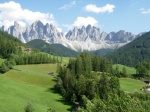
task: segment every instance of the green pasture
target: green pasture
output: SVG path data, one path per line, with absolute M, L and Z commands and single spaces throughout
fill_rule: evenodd
M 119 79 L 120 83 L 121 89 L 126 92 L 141 92 L 141 90 L 140 89 L 145 86 L 147 85 L 143 82 L 139 80 L 128 78 L 121 78 Z
M 0 107 L 0 112 L 24 112 L 24 109 L 25 107 L 28 103 L 29 102 L 31 103 L 35 110 L 35 112 L 47 112 L 47 109 L 52 108 L 56 110 L 58 112 L 65 112 L 69 111 L 70 106 L 66 104 L 66 103 L 61 96 L 53 91 L 52 89 L 55 84 L 56 77 L 48 75 L 48 72 L 54 72 L 55 75 L 56 73 L 56 64 L 41 64 L 37 65 L 19 65 L 14 67 L 14 69 L 0 76 L 0 102 L 1 100 Z
M 54 75 L 56 75 L 56 71 L 57 67 L 56 66 L 58 65 L 54 64 L 40 64 L 36 65 L 20 65 L 13 67 L 15 68 L 9 71 L 3 75 L 1 76 L 9 79 L 15 80 L 19 82 L 23 82 L 28 84 L 40 86 L 47 87 L 53 87 L 55 84 L 55 76 L 48 75 L 49 72 L 54 72 Z
M 119 69 L 119 71 L 122 71 L 123 67 L 125 67 L 127 72 L 127 74 L 135 74 L 136 73 L 136 69 L 132 67 L 129 67 L 124 65 L 118 64 L 114 64 L 113 66 L 113 70 L 114 68 L 115 70 L 117 65 Z

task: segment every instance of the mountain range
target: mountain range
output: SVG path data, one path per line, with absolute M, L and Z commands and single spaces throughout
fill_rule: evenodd
M 32 25 L 27 27 L 27 28 L 22 27 L 20 24 L 15 21 L 13 26 L 9 27 L 6 31 L 10 34 L 14 36 L 20 40 L 24 43 L 26 43 L 32 40 L 37 39 L 41 39 L 50 44 L 61 44 L 76 51 L 92 51 L 100 49 L 115 49 L 120 47 L 132 41 L 138 37 L 142 35 L 143 34 L 136 35 L 132 34 L 132 33 L 121 30 L 117 32 L 112 32 L 108 33 L 104 32 L 101 32 L 100 29 L 94 26 L 88 25 L 87 27 L 83 26 L 80 28 L 74 27 L 72 31 L 71 29 L 66 35 L 62 32 L 59 32 L 55 26 L 51 24 L 48 24 L 48 22 L 45 26 L 41 21 L 37 20 L 39 21 L 35 21 Z M 2 26 L 1 28 L 2 32 L 5 28 L 5 26 Z

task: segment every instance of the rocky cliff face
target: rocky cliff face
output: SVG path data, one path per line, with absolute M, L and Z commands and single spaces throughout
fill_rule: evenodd
M 116 32 L 112 32 L 110 33 L 106 36 L 105 40 L 110 41 L 117 43 L 124 43 L 132 41 L 137 37 L 135 35 L 129 32 L 126 32 L 122 30 L 119 31 L 115 33 Z
M 16 37 L 24 43 L 26 42 L 23 36 L 23 34 L 25 31 L 25 29 L 20 25 L 16 22 L 14 22 L 14 26 L 12 26 L 9 28 L 8 29 L 8 33 Z
M 136 35 L 131 34 L 133 33 L 123 31 L 123 30 L 118 31 L 120 32 L 112 32 L 108 34 L 105 32 L 103 32 L 101 33 L 99 28 L 94 27 L 94 26 L 89 25 L 86 27 L 83 26 L 83 27 L 79 29 L 76 27 L 71 31 L 70 31 L 66 34 L 66 38 L 69 40 L 71 40 L 73 45 L 76 49 L 85 50 L 95 50 L 103 48 L 117 48 L 126 44 L 132 41 L 136 38 Z
M 100 39 L 100 32 L 99 28 L 97 28 L 93 26 L 93 27 L 90 25 L 86 26 L 88 27 L 83 26 L 81 29 L 79 29 L 76 27 L 72 30 L 74 31 L 70 31 L 66 34 L 66 38 L 69 40 L 74 41 L 74 40 L 79 41 L 87 41 L 89 39 L 93 41 L 99 41 Z
M 71 48 L 77 51 L 90 50 L 88 51 L 104 48 L 117 48 L 126 44 L 137 38 L 137 36 L 132 34 L 132 33 L 121 30 L 118 32 L 112 32 L 108 34 L 105 32 L 100 33 L 100 29 L 94 26 L 88 25 L 87 27 L 83 26 L 82 28 L 73 27 L 75 28 L 71 31 L 71 29 L 65 36 L 64 33 L 58 31 L 56 27 L 48 23 L 45 25 L 40 21 L 35 21 L 32 25 L 26 28 L 26 29 L 22 27 L 16 22 L 13 23 L 15 24 L 8 29 L 8 33 L 16 37 L 20 40 L 25 43 L 30 41 L 34 39 L 41 39 L 51 44 L 52 43 L 58 43 L 70 48 Z M 5 28 L 3 27 L 2 27 L 1 30 Z

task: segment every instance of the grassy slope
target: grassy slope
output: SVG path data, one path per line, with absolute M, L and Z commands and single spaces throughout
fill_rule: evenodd
M 147 86 L 146 85 L 145 83 L 138 80 L 133 79 L 129 78 L 121 78 L 119 79 L 120 83 L 121 89 L 127 92 L 137 92 L 135 91 L 141 92 L 140 90 L 143 86 Z M 115 69 L 117 65 L 118 65 L 119 69 L 119 71 L 122 71 L 122 68 L 125 67 L 126 67 L 127 73 L 128 74 L 135 74 L 136 73 L 136 69 L 132 67 L 124 66 L 125 65 L 115 64 L 113 66 L 114 70 Z
M 10 112 L 23 112 L 24 107 L 26 106 L 28 102 L 31 102 L 32 103 L 34 107 L 36 112 L 46 112 L 47 109 L 51 107 L 55 109 L 59 112 L 67 112 L 70 107 L 71 106 L 65 105 L 61 102 L 62 98 L 60 95 L 54 93 L 49 89 L 52 88 L 55 84 L 55 78 L 52 76 L 50 76 L 46 73 L 51 72 L 55 72 L 56 70 L 56 64 L 45 64 L 41 65 L 22 65 L 16 66 L 15 65 L 14 70 L 11 70 L 5 74 L 1 75 L 0 78 L 0 101 L 4 102 L 0 104 L 1 111 Z
M 48 75 L 48 72 L 54 72 L 56 75 L 55 70 L 56 72 L 56 66 L 58 65 L 54 64 L 44 64 L 40 65 L 41 64 L 37 65 L 29 65 L 25 66 L 23 65 L 15 66 L 14 69 L 9 71 L 10 72 L 4 73 L 6 74 L 1 76 L 4 77 L 14 80 L 21 82 L 23 82 L 34 85 L 46 87 L 53 87 L 55 83 L 53 80 L 55 80 L 54 77 Z
M 119 81 L 120 81 L 121 89 L 127 92 L 141 92 L 140 88 L 141 89 L 144 85 L 145 86 L 147 85 L 143 82 L 142 81 L 129 78 L 120 78 Z
M 122 65 L 121 64 L 114 64 L 113 67 L 115 69 L 117 65 L 118 65 L 119 71 L 122 71 L 123 67 L 125 67 L 127 71 L 127 74 L 135 74 L 136 73 L 136 69 L 135 68 Z

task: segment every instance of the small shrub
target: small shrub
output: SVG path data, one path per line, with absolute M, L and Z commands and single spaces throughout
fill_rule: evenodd
M 33 106 L 29 101 L 27 105 L 25 108 L 25 112 L 33 112 L 34 110 Z

